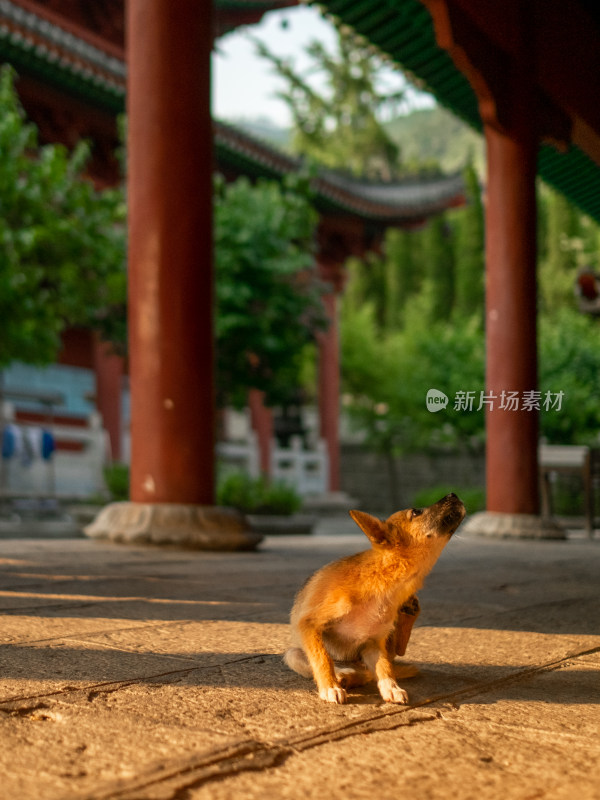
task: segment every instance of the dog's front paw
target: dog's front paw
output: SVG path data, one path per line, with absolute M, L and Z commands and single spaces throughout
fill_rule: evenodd
M 347 699 L 347 692 L 340 686 L 321 688 L 319 691 L 320 698 L 328 702 L 340 704 L 346 703 Z
M 408 704 L 409 700 L 407 692 L 396 684 L 396 683 L 393 679 L 387 678 L 379 681 L 378 684 L 378 688 L 382 698 L 386 702 L 401 704 Z

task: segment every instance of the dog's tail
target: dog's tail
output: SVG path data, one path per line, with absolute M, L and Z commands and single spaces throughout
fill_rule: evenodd
M 412 664 L 394 661 L 393 666 L 394 674 L 397 680 L 402 680 L 418 676 L 420 674 L 420 670 L 416 666 Z
M 360 661 L 352 662 L 335 662 L 335 673 L 340 685 L 347 689 L 362 686 L 375 680 L 373 673 Z M 411 664 L 400 662 L 393 662 L 394 677 L 400 681 L 414 677 L 420 674 L 418 668 Z
M 286 665 L 291 669 L 304 677 L 309 678 L 313 678 L 313 672 L 305 653 L 300 647 L 292 647 L 285 652 L 283 659 Z
M 375 678 L 361 661 L 355 662 L 335 662 L 336 677 L 345 688 L 364 685 Z M 283 656 L 284 663 L 292 670 L 307 678 L 313 678 L 313 672 L 305 652 L 299 647 L 290 647 Z M 395 676 L 397 680 L 404 680 L 420 675 L 419 669 L 412 664 L 394 661 L 393 666 Z

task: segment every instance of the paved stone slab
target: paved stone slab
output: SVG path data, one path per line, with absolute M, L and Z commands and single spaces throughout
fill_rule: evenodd
M 387 718 L 387 723 L 397 723 L 397 727 L 324 743 L 318 747 L 283 753 L 282 762 L 261 772 L 258 778 L 249 768 L 220 781 L 209 780 L 189 788 L 185 796 L 191 800 L 232 800 L 236 798 L 310 798 L 335 797 L 396 799 L 401 797 L 434 800 L 468 800 L 518 798 L 591 799 L 600 797 L 597 768 L 600 752 L 598 733 L 598 705 L 590 700 L 597 687 L 598 669 L 583 669 L 575 663 L 559 670 L 537 674 L 496 691 L 483 692 L 460 703 L 440 703 L 430 707 L 427 713 L 413 711 Z M 162 797 L 157 793 L 147 797 Z
M 451 798 L 600 798 L 596 767 L 600 744 L 600 607 L 598 596 L 600 545 L 596 542 L 514 542 L 461 538 L 453 539 L 421 594 L 422 610 L 406 656 L 421 667 L 421 676 L 405 683 L 413 707 L 383 705 L 373 685 L 352 693 L 348 706 L 332 706 L 319 701 L 312 683 L 289 671 L 280 660 L 288 637 L 287 618 L 294 593 L 313 570 L 332 559 L 365 548 L 362 535 L 344 535 L 268 538 L 259 552 L 218 554 L 109 545 L 87 540 L 0 542 L 0 775 L 0 798 L 29 800 L 195 798 L 314 797 Z

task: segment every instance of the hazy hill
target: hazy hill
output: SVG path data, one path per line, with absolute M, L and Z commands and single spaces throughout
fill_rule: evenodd
M 229 120 L 231 124 L 237 127 L 258 139 L 268 142 L 281 149 L 288 149 L 291 136 L 291 130 L 280 127 L 267 117 L 263 116 L 254 118 L 239 118 Z
M 461 168 L 471 157 L 480 175 L 484 165 L 484 145 L 482 136 L 444 108 L 439 106 L 429 109 L 417 110 L 393 120 L 386 126 L 389 134 L 401 148 L 401 156 L 403 163 L 410 165 L 420 163 L 435 162 L 446 172 L 453 172 Z
M 431 109 L 417 110 L 391 121 L 386 127 L 392 138 L 400 145 L 402 162 L 410 167 L 435 163 L 446 172 L 454 172 L 463 167 L 468 160 L 472 158 L 478 171 L 482 174 L 484 162 L 483 137 L 449 112 L 439 106 Z M 231 122 L 255 137 L 271 143 L 282 149 L 288 149 L 291 136 L 290 130 L 278 126 L 266 117 L 258 117 L 254 119 L 238 119 Z

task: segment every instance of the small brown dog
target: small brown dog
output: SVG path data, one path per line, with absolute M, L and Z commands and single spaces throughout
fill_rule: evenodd
M 428 508 L 398 511 L 384 522 L 362 511 L 350 511 L 350 515 L 371 541 L 372 549 L 330 563 L 316 572 L 297 594 L 291 613 L 292 646 L 284 655 L 285 664 L 305 677 L 314 677 L 321 698 L 329 702 L 344 703 L 347 698 L 345 687 L 361 685 L 376 678 L 379 691 L 384 701 L 407 704 L 409 695 L 396 682 L 396 677 L 409 677 L 417 672 L 413 667 L 393 664 L 394 656 L 403 654 L 412 621 L 403 636 L 401 619 L 405 612 L 414 616 L 418 613 L 418 603 L 415 596 L 447 543 L 465 516 L 465 504 L 452 492 Z

